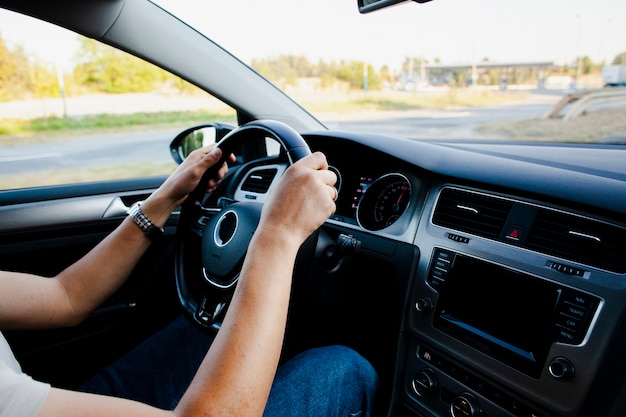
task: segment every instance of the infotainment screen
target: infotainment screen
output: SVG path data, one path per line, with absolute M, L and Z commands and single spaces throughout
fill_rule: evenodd
M 452 254 L 448 257 L 449 265 L 441 275 L 443 283 L 438 289 L 440 295 L 435 311 L 434 326 L 473 347 L 533 377 L 538 377 L 544 364 L 551 345 L 555 338 L 555 316 L 562 289 L 554 283 L 522 273 L 485 261 L 458 254 Z

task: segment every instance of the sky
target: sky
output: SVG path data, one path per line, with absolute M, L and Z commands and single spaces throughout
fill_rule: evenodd
M 270 58 L 285 54 L 302 55 L 312 61 L 364 61 L 377 68 L 386 65 L 391 69 L 399 69 L 406 57 L 422 57 L 431 62 L 438 60 L 444 64 L 470 64 L 487 58 L 493 62 L 549 61 L 554 62 L 573 61 L 576 56 L 589 56 L 594 62 L 611 61 L 617 54 L 626 51 L 626 0 L 526 0 L 522 1 L 498 0 L 435 0 L 422 4 L 409 2 L 363 15 L 358 13 L 355 0 L 156 0 L 164 7 L 181 16 L 200 31 L 248 63 L 253 59 Z M 0 35 L 8 43 L 17 38 L 27 51 L 49 62 L 71 59 L 75 51 L 66 45 L 77 45 L 74 35 L 60 29 L 52 28 L 32 30 L 32 20 L 0 10 Z

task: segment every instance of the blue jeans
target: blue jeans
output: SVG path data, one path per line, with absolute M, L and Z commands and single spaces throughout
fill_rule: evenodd
M 371 415 L 378 379 L 376 372 L 367 360 L 351 349 L 343 346 L 327 346 L 302 352 L 279 367 L 272 387 L 264 415 L 268 417 L 289 416 L 305 416 L 318 417 L 327 416 L 348 417 L 352 416 L 367 417 Z M 117 361 L 101 371 L 81 387 L 81 391 L 92 392 L 137 400 L 163 409 L 173 409 L 183 395 L 213 340 L 210 336 L 195 327 L 183 316 L 172 323 Z

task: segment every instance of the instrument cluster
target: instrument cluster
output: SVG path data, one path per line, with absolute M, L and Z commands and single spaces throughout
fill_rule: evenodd
M 333 218 L 343 222 L 355 224 L 368 231 L 375 231 L 382 230 L 394 224 L 409 207 L 414 190 L 410 180 L 402 173 L 396 172 L 374 175 L 363 175 L 343 173 L 336 167 L 330 167 L 338 176 L 337 186 L 339 191 L 339 197 L 337 201 L 337 210 Z

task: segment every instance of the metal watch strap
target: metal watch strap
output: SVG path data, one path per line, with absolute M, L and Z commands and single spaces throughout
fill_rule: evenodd
M 128 213 L 137 225 L 150 239 L 154 239 L 164 234 L 164 229 L 153 224 L 149 217 L 144 213 L 140 206 L 140 202 L 136 202 L 128 209 Z

